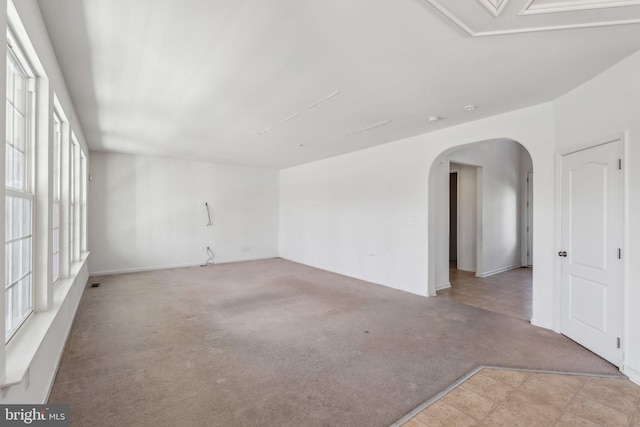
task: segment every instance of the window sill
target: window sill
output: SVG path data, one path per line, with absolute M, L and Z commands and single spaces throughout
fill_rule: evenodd
M 0 388 L 6 388 L 21 383 L 48 332 L 73 286 L 80 270 L 87 263 L 89 252 L 81 254 L 81 259 L 72 264 L 69 278 L 60 279 L 55 285 L 52 306 L 46 311 L 33 313 L 7 345 L 6 350 L 6 376 L 4 381 L 0 384 Z M 76 287 L 85 285 L 77 283 Z

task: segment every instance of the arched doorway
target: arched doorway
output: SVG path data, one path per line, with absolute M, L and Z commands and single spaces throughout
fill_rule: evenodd
M 450 288 L 451 276 L 482 279 L 529 265 L 533 257 L 531 241 L 533 237 L 532 212 L 533 165 L 529 152 L 519 143 L 510 139 L 494 139 L 450 148 L 437 157 L 431 167 L 429 181 L 429 295 L 436 295 L 436 291 Z M 530 269 L 527 276 L 529 297 L 527 320 L 531 315 L 531 274 Z M 519 276 L 514 273 L 510 273 L 517 281 Z M 457 188 L 451 189 L 452 181 Z M 452 209 L 457 211 L 453 216 Z

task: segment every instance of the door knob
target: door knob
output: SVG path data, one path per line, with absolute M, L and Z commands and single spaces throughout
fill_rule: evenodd
M 558 256 L 562 257 L 566 257 L 567 256 L 567 252 L 565 251 L 560 251 L 559 253 L 558 251 Z

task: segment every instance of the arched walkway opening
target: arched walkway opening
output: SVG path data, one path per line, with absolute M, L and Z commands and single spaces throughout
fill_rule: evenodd
M 509 139 L 494 139 L 450 148 L 437 157 L 431 167 L 429 178 L 429 295 L 439 295 L 464 297 L 483 308 L 501 308 L 527 320 L 531 318 L 531 267 L 534 263 L 533 244 L 533 203 L 532 192 L 534 181 L 532 158 L 526 148 L 516 141 Z M 495 294 L 483 299 L 483 289 L 490 289 Z M 490 283 L 499 283 L 491 288 L 482 286 Z M 521 310 L 517 310 L 509 305 L 521 305 Z M 454 290 L 448 290 L 453 284 Z M 522 291 L 519 295 L 515 289 Z

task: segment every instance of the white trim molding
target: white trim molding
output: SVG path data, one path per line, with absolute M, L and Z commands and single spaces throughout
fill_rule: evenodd
M 628 365 L 624 365 L 622 370 L 621 371 L 622 373 L 628 377 L 631 381 L 640 386 L 640 372 L 634 369 L 629 367 Z
M 475 276 L 476 277 L 483 278 L 487 277 L 504 272 L 523 267 L 519 264 L 515 264 L 510 266 L 500 268 L 485 272 L 477 272 Z
M 470 36 L 477 37 L 585 28 L 636 24 L 640 24 L 640 0 L 624 0 L 616 1 L 588 0 L 571 1 L 561 0 L 552 3 L 536 4 L 536 0 L 513 0 L 509 1 L 483 0 L 472 2 L 465 0 L 423 0 Z
M 640 5 L 640 0 L 621 0 L 617 1 L 589 0 L 575 0 L 571 1 L 561 0 L 539 4 L 539 0 L 529 0 L 524 10 L 519 14 L 522 15 L 551 13 L 568 12 L 612 8 L 619 7 L 636 6 Z
M 559 333 L 550 322 L 538 320 L 536 319 L 531 319 L 530 322 L 531 325 L 554 331 L 558 333 Z
M 481 4 L 485 6 L 495 17 L 499 16 L 502 12 L 509 0 L 479 0 Z
M 198 263 L 189 263 L 169 265 L 165 265 L 151 266 L 127 269 L 110 270 L 94 272 L 90 272 L 90 276 L 104 276 L 120 274 L 138 273 L 143 272 L 183 268 L 198 267 L 202 267 L 205 265 L 202 262 Z M 274 256 L 268 257 L 251 257 L 239 259 L 226 259 L 216 260 L 214 264 L 207 264 L 210 266 L 214 266 L 220 264 L 254 261 L 278 258 Z
M 451 283 L 449 282 L 445 283 L 439 285 L 436 285 L 436 289 L 435 287 L 436 292 L 442 290 L 446 289 L 451 288 Z

